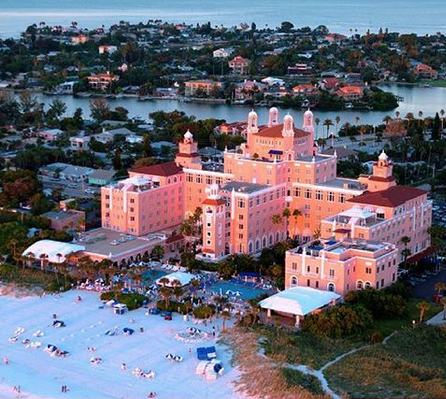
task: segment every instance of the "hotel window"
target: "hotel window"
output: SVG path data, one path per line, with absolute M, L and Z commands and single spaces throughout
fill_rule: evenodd
M 319 288 L 319 281 L 316 281 L 315 284 L 315 288 Z
M 134 212 L 134 208 L 132 207 L 130 207 L 129 210 L 130 212 Z
M 322 191 L 318 190 L 315 192 L 315 196 L 316 200 L 323 200 L 323 195 Z
M 135 199 L 131 198 L 130 201 L 131 204 L 134 204 L 135 203 Z
M 366 267 L 365 272 L 366 270 L 366 274 L 371 274 L 372 272 L 372 268 Z
M 196 183 L 202 183 L 202 176 L 201 175 L 197 175 L 196 178 Z
M 311 268 L 309 264 L 307 267 L 307 272 L 310 272 L 311 270 Z
M 188 173 L 186 175 L 186 181 L 189 182 L 193 182 L 193 178 L 192 174 Z
M 133 221 L 131 222 L 135 221 L 135 217 L 130 217 L 130 221 Z
M 334 192 L 328 192 L 327 199 L 329 202 L 333 202 L 335 201 L 335 197 Z
M 307 279 L 307 284 L 308 288 L 310 285 L 310 281 L 311 280 Z
M 298 267 L 296 262 L 293 262 L 292 265 L 292 270 L 297 270 L 297 266 Z
M 307 199 L 311 199 L 311 190 L 309 189 L 305 189 L 304 197 Z
M 239 209 L 240 208 L 245 208 L 245 201 L 241 199 L 238 199 L 237 204 Z
M 243 239 L 244 235 L 243 237 L 243 234 L 239 234 L 238 237 L 239 239 Z
M 334 269 L 330 269 L 329 272 L 329 277 L 332 278 L 335 276 L 335 271 Z
M 108 196 L 107 194 L 105 197 L 106 200 L 109 200 L 110 198 L 109 194 Z
M 301 192 L 300 188 L 295 188 L 294 191 L 294 195 L 295 197 L 299 197 L 301 196 Z
M 341 194 L 343 193 L 339 194 L 338 199 L 339 203 L 345 203 L 346 198 L 345 194 Z
M 211 184 L 213 183 L 213 180 L 211 176 L 206 176 L 206 184 L 210 185 Z
M 220 177 L 216 177 L 216 184 L 221 185 L 222 183 L 222 178 Z

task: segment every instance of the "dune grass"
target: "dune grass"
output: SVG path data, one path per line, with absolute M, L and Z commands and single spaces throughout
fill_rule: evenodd
M 325 375 L 332 389 L 339 393 L 343 393 L 351 397 L 360 398 L 375 398 L 379 397 L 396 398 L 434 398 L 446 397 L 446 331 L 439 327 L 425 325 L 414 329 L 407 328 L 398 332 L 389 339 L 386 345 L 376 344 L 364 349 L 344 358 L 325 370 Z

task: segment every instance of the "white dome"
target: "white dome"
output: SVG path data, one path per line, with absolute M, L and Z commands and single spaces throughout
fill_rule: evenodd
M 252 109 L 250 113 L 249 111 L 248 117 L 254 117 L 252 116 L 257 117 L 257 113 Z
M 269 110 L 269 112 L 278 112 L 278 109 L 275 107 L 271 107 Z
M 306 112 L 305 110 L 304 116 L 309 115 L 313 116 L 313 114 L 311 110 L 309 108 Z
M 188 130 L 187 131 L 184 135 L 184 138 L 188 139 L 192 139 L 193 138 L 193 134 Z
M 293 117 L 289 114 L 287 114 L 284 118 L 284 122 L 288 121 L 289 120 L 293 121 Z
M 384 151 L 384 149 L 381 154 L 379 156 L 379 160 L 387 161 L 388 160 L 388 156 L 387 155 Z

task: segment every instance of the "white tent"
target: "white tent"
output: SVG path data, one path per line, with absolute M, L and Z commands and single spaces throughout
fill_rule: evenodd
M 67 255 L 85 250 L 85 246 L 78 245 L 69 243 L 50 240 L 45 239 L 36 242 L 26 249 L 22 254 L 22 256 L 28 256 L 28 254 L 33 254 L 33 257 L 38 260 L 42 254 L 47 255 L 47 261 L 54 263 L 61 263 L 65 261 Z
M 259 302 L 260 307 L 264 309 L 280 312 L 302 317 L 312 312 L 338 300 L 341 296 L 333 292 L 319 290 L 308 287 L 293 287 L 280 292 Z
M 182 286 L 188 285 L 192 280 L 196 278 L 196 276 L 190 273 L 184 272 L 176 272 L 169 274 L 160 278 L 155 281 L 159 285 L 163 285 L 159 282 L 162 278 L 166 278 L 170 281 L 165 285 L 168 287 L 173 287 L 173 282 L 174 280 L 178 280 Z

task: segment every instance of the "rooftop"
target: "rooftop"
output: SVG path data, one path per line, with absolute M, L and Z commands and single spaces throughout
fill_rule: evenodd
M 347 201 L 354 203 L 359 203 L 378 206 L 390 207 L 394 207 L 399 206 L 405 203 L 410 200 L 414 199 L 427 194 L 427 191 L 407 186 L 394 186 L 384 190 L 375 192 L 371 192 L 367 191 L 360 195 L 356 197 L 350 199 Z
M 106 257 L 112 260 L 125 256 L 129 256 L 145 248 L 150 248 L 157 244 L 161 244 L 165 241 L 166 236 L 162 234 L 150 234 L 146 236 L 138 237 L 109 230 L 100 228 L 84 234 L 78 244 L 85 246 L 85 251 L 91 254 L 95 254 Z
M 174 161 L 168 162 L 156 165 L 139 167 L 131 170 L 131 172 L 141 174 L 160 176 L 165 177 L 174 175 L 182 172 L 182 167 L 178 165 Z
M 340 178 L 336 178 L 322 183 L 317 183 L 316 186 L 320 186 L 324 187 L 342 189 L 360 190 L 362 191 L 366 189 L 366 186 L 365 186 L 360 183 L 355 179 Z
M 295 315 L 304 316 L 333 302 L 341 298 L 341 296 L 333 292 L 319 290 L 308 287 L 293 287 L 280 292 L 259 302 L 259 305 L 263 308 L 291 314 Z
M 270 188 L 270 186 L 262 184 L 251 183 L 241 182 L 228 182 L 222 188 L 222 190 L 229 191 L 235 190 L 236 192 L 240 192 L 248 194 L 251 194 L 265 189 Z
M 259 130 L 259 132 L 255 134 L 255 136 L 271 138 L 282 138 L 283 136 L 282 137 L 283 124 L 279 124 L 279 125 L 270 126 L 270 127 L 267 126 Z M 294 133 L 294 137 L 306 137 L 310 134 L 300 129 L 293 127 Z

